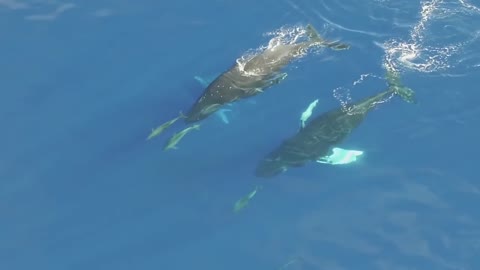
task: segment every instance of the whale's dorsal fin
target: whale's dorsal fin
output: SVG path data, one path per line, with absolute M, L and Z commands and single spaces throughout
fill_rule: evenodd
M 323 46 L 329 47 L 330 48 L 334 50 L 345 50 L 350 48 L 350 45 L 342 43 L 338 41 L 330 41 L 323 39 L 315 28 L 310 24 L 309 23 L 306 27 L 307 34 L 310 40 L 318 42 Z

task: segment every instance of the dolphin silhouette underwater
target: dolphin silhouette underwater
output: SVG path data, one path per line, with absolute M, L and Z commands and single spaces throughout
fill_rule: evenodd
M 341 50 L 348 49 L 349 45 L 343 44 L 337 41 L 327 41 L 321 38 L 321 37 L 311 24 L 306 26 L 306 30 L 308 37 L 307 41 L 291 44 L 282 44 L 266 49 L 249 60 L 243 66 L 236 62 L 230 69 L 222 73 L 208 85 L 202 94 L 191 107 L 185 119 L 185 123 L 191 123 L 199 121 L 218 111 L 224 105 L 242 99 L 254 96 L 262 92 L 266 89 L 279 83 L 286 78 L 287 74 L 280 71 L 293 60 L 298 57 L 312 46 L 322 46 L 331 48 L 335 50 Z

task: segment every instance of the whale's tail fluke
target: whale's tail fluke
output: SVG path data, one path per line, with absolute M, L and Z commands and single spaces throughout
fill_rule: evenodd
M 323 39 L 315 28 L 310 24 L 309 23 L 306 27 L 307 34 L 309 38 L 313 41 L 318 42 L 323 46 L 325 46 L 335 50 L 343 50 L 348 49 L 351 47 L 347 44 L 345 44 L 338 41 L 330 41 Z
M 387 73 L 386 77 L 389 85 L 389 89 L 393 92 L 399 96 L 405 101 L 409 103 L 417 103 L 415 97 L 415 92 L 410 88 L 403 86 L 400 80 L 400 76 L 396 72 L 392 71 L 387 71 Z

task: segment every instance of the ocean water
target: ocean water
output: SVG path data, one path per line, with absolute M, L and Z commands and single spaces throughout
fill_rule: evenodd
M 480 270 L 480 183 L 477 167 L 480 132 L 480 2 L 476 0 L 383 0 L 147 1 L 120 1 L 0 0 L 0 198 L 0 270 L 128 269 L 273 269 L 384 270 L 437 269 Z M 169 137 L 188 126 L 180 120 L 156 138 L 145 140 L 152 129 L 188 110 L 205 89 L 195 78 L 215 78 L 247 53 L 255 53 L 267 46 L 271 37 L 290 35 L 310 22 L 326 40 L 336 40 L 350 45 L 349 50 L 337 51 L 326 48 L 314 50 L 285 67 L 288 78 L 260 94 L 233 104 L 226 113 L 228 124 L 217 113 L 200 122 L 200 129 L 188 133 L 174 150 L 162 151 Z M 311 117 L 385 90 L 387 68 L 401 75 L 402 83 L 415 91 L 417 104 L 409 104 L 394 96 L 373 110 L 339 147 L 365 151 L 357 161 L 346 165 L 326 165 L 313 162 L 267 179 L 254 176 L 255 168 L 265 155 L 298 131 L 300 115 L 312 100 L 319 99 Z M 263 186 L 244 209 L 234 213 L 234 203 L 259 185 Z

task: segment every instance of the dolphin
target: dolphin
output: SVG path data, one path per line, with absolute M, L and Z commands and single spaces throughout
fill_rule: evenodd
M 270 153 L 260 162 L 255 171 L 255 175 L 258 177 L 270 178 L 284 172 L 291 167 L 300 167 L 311 161 L 318 161 L 325 157 L 332 151 L 332 147 L 334 147 L 341 143 L 353 130 L 361 124 L 368 113 L 387 98 L 393 95 L 398 95 L 405 101 L 409 103 L 416 103 L 413 90 L 409 88 L 402 86 L 398 76 L 392 72 L 387 72 L 388 87 L 385 91 L 352 104 L 347 105 L 347 111 L 343 108 L 334 109 L 319 116 L 310 121 L 307 125 L 292 137 L 286 140 L 278 147 Z
M 312 101 L 307 108 L 302 114 L 300 120 L 300 127 L 303 128 L 305 127 L 305 124 L 307 120 L 311 117 L 313 110 L 317 105 L 318 103 L 318 99 L 317 99 L 313 101 Z
M 307 25 L 306 30 L 308 37 L 307 41 L 291 44 L 281 44 L 267 49 L 250 59 L 243 65 L 236 63 L 228 70 L 221 74 L 207 86 L 202 94 L 191 107 L 185 119 L 185 123 L 191 123 L 199 121 L 206 118 L 220 109 L 223 105 L 256 95 L 268 88 L 279 83 L 286 78 L 287 74 L 281 72 L 282 69 L 301 54 L 313 46 L 323 46 L 338 50 L 348 49 L 349 45 L 343 44 L 337 41 L 327 41 L 321 38 L 312 25 Z

